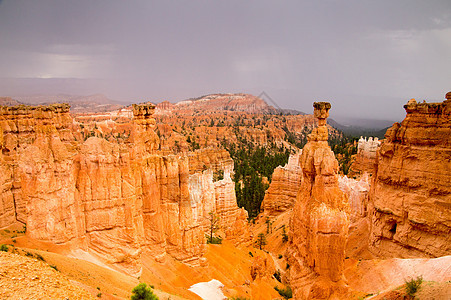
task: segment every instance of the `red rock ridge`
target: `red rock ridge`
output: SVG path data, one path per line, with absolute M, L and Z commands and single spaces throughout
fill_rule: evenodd
M 239 111 L 249 113 L 273 113 L 277 112 L 273 107 L 268 105 L 264 100 L 255 96 L 247 94 L 213 94 L 194 99 L 186 100 L 179 102 L 174 105 L 174 108 L 179 111 L 194 111 L 192 112 L 200 111 L 204 112 L 209 111 Z

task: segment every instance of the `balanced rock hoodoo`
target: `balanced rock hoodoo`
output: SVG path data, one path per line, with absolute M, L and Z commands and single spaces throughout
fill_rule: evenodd
M 347 293 L 347 288 L 343 278 L 346 239 L 348 234 L 349 220 L 348 214 L 349 208 L 347 196 L 341 191 L 338 185 L 338 163 L 327 142 L 328 138 L 328 130 L 326 126 L 326 120 L 329 114 L 330 103 L 324 102 L 314 102 L 314 115 L 318 120 L 318 127 L 314 129 L 308 138 L 308 142 L 303 149 L 300 161 L 303 174 L 303 180 L 297 198 L 290 223 L 290 242 L 288 250 L 288 260 L 290 264 L 290 281 L 294 294 L 294 299 L 327 299 L 334 295 L 343 295 Z

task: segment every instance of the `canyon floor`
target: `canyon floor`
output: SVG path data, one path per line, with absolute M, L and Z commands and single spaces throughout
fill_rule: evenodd
M 202 299 L 188 290 L 191 285 L 216 279 L 224 284 L 223 292 L 226 297 L 243 297 L 247 299 L 284 299 L 275 291 L 274 286 L 285 287 L 272 276 L 278 269 L 284 282 L 289 267 L 285 259 L 286 244 L 282 240 L 283 225 L 287 228 L 291 210 L 272 218 L 264 252 L 250 244 L 237 247 L 227 241 L 219 245 L 208 245 L 205 266 L 191 267 L 168 256 L 161 262 L 157 262 L 151 257 L 143 257 L 143 273 L 137 278 L 126 275 L 100 263 L 95 263 L 95 257 L 84 252 L 74 252 L 64 246 L 57 246 L 37 241 L 24 235 L 18 225 L 0 231 L 0 244 L 8 244 L 8 252 L 0 252 L 0 264 L 1 268 L 0 299 L 48 299 L 48 294 L 53 299 L 129 299 L 132 289 L 140 282 L 145 282 L 154 287 L 154 293 L 161 299 Z M 451 299 L 451 256 L 431 259 L 374 259 L 355 235 L 348 244 L 348 252 L 350 256 L 346 260 L 345 276 L 349 286 L 356 291 L 354 299 L 403 299 L 405 281 L 421 274 L 424 280 L 421 289 L 416 295 L 417 299 Z M 265 216 L 260 216 L 252 227 L 252 236 L 257 237 L 259 233 L 266 233 L 268 229 Z M 76 256 L 84 258 L 79 260 Z

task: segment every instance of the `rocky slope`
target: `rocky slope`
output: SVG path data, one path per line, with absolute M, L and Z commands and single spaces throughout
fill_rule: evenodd
M 370 196 L 371 210 L 371 245 L 374 252 L 385 257 L 437 257 L 451 254 L 451 220 L 450 216 L 451 188 L 451 93 L 448 93 L 445 101 L 441 103 L 417 103 L 413 98 L 404 107 L 407 113 L 406 117 L 401 124 L 396 123 L 388 130 L 379 152 L 377 171 L 372 184 Z
M 288 260 L 290 264 L 290 283 L 292 287 L 295 299 L 328 299 L 332 297 L 346 297 L 348 292 L 343 276 L 346 242 L 348 233 L 349 221 L 348 215 L 349 209 L 347 196 L 338 188 L 338 163 L 327 143 L 328 135 L 326 120 L 329 114 L 330 104 L 325 102 L 314 103 L 314 113 L 318 120 L 319 127 L 315 128 L 309 137 L 309 141 L 303 149 L 300 161 L 303 174 L 303 179 L 290 222 L 290 228 L 288 252 Z
M 51 268 L 48 264 L 35 259 L 11 253 L 0 251 L 0 297 L 3 299 L 96 299 L 92 296 L 86 290 L 73 284 L 70 280 L 56 270 Z

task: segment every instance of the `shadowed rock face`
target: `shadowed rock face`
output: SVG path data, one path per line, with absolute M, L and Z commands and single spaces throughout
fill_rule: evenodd
M 211 175 L 198 182 L 189 177 L 199 175 L 199 165 L 211 169 L 226 169 L 229 175 L 234 165 L 226 151 L 199 151 L 190 156 L 184 155 L 162 154 L 159 150 L 159 136 L 154 132 L 155 122 L 152 116 L 155 108 L 153 104 L 134 105 L 131 136 L 124 142 L 109 141 L 98 137 L 91 137 L 82 142 L 75 140 L 70 128 L 73 121 L 69 113 L 69 105 L 34 106 L 0 107 L 0 138 L 2 154 L 0 154 L 0 207 L 1 227 L 10 225 L 17 220 L 27 224 L 27 235 L 35 239 L 87 250 L 98 255 L 110 264 L 114 264 L 132 274 L 139 274 L 141 253 L 161 259 L 167 254 L 187 263 L 199 264 L 205 249 L 205 217 L 213 209 L 221 218 L 229 238 L 240 239 L 235 235 L 242 234 L 246 227 L 246 215 L 236 205 L 234 186 L 229 176 L 215 184 Z M 199 199 L 202 203 L 196 203 L 190 193 L 210 195 Z M 235 225 L 244 227 L 235 229 Z
M 371 241 L 372 251 L 384 257 L 437 257 L 451 254 L 451 209 L 451 93 L 447 93 L 445 102 L 439 103 L 417 103 L 413 98 L 404 107 L 408 114 L 401 124 L 396 123 L 389 129 L 379 151 L 377 171 L 371 186 L 370 196 L 371 233 Z
M 326 299 L 335 294 L 343 295 L 346 291 L 346 287 L 343 281 L 343 274 L 345 254 L 345 247 L 348 231 L 349 222 L 348 215 L 348 200 L 345 194 L 338 187 L 338 163 L 327 142 L 328 131 L 326 125 L 326 121 L 330 104 L 324 102 L 314 103 L 315 113 L 319 126 L 315 128 L 309 137 L 309 141 L 302 151 L 300 162 L 303 174 L 303 180 L 299 190 L 290 225 L 290 242 L 288 252 L 288 258 L 290 265 L 290 282 L 296 299 Z

